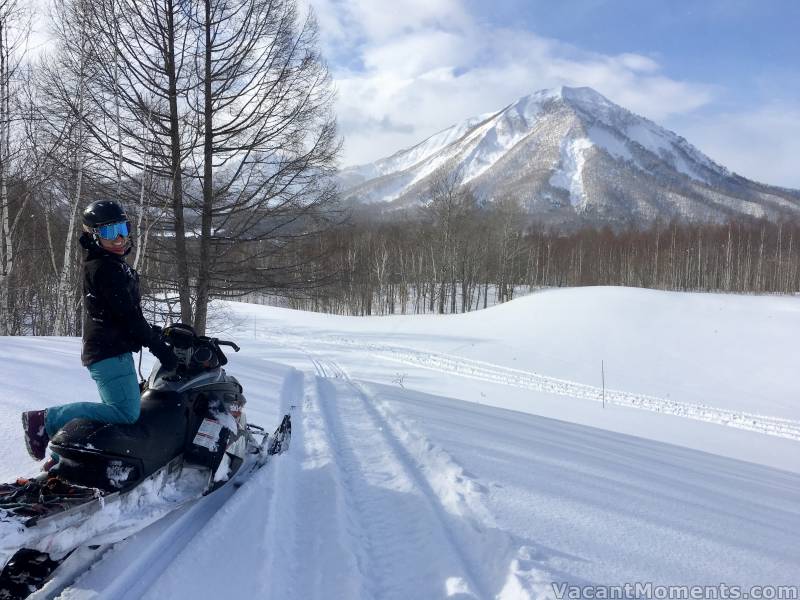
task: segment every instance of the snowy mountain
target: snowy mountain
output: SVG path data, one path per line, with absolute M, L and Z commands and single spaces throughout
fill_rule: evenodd
M 417 145 L 370 164 L 344 169 L 339 176 L 344 199 L 364 203 L 388 203 L 390 208 L 413 206 L 426 201 L 431 181 L 437 169 L 455 170 L 461 182 L 470 184 L 480 197 L 492 200 L 509 196 L 519 199 L 533 218 L 546 223 L 568 227 L 577 224 L 643 225 L 657 219 L 719 222 L 742 216 L 774 218 L 800 214 L 800 192 L 757 183 L 738 176 L 711 160 L 681 137 L 617 105 L 590 88 L 563 88 L 544 90 L 522 98 L 498 112 L 474 117 L 436 134 Z
M 344 599 L 556 599 L 556 585 L 607 585 L 649 581 L 656 585 L 729 585 L 796 585 L 800 564 L 800 412 L 795 333 L 800 325 L 797 297 L 674 293 L 640 289 L 599 287 L 547 290 L 483 311 L 457 315 L 342 317 L 238 303 L 220 303 L 227 315 L 224 336 L 242 346 L 225 368 L 246 388 L 248 422 L 268 425 L 290 411 L 294 427 L 290 450 L 236 488 L 229 486 L 182 507 L 121 542 L 78 550 L 64 563 L 75 567 L 41 590 L 35 598 L 140 600 L 236 598 L 325 600 Z M 0 483 L 40 468 L 25 453 L 19 419 L 22 410 L 98 398 L 92 380 L 80 364 L 79 338 L 0 337 Z M 116 513 L 106 506 L 97 514 L 115 524 Z M 605 405 L 602 400 L 601 359 L 605 366 Z M 145 351 L 143 371 L 153 362 Z

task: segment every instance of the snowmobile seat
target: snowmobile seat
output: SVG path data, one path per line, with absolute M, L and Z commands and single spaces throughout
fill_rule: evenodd
M 82 419 L 73 420 L 63 427 L 51 440 L 51 450 L 59 455 L 60 461 L 50 472 L 73 483 L 112 491 L 129 489 L 179 455 L 184 449 L 187 436 L 187 429 L 194 420 L 185 398 L 173 391 L 155 390 L 150 389 L 142 395 L 140 418 L 134 424 L 111 424 Z

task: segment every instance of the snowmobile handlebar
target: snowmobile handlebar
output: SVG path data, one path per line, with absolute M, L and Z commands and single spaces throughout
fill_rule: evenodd
M 240 351 L 240 347 L 235 343 L 231 341 L 220 340 L 216 338 L 211 338 L 216 344 L 222 346 L 222 345 L 232 347 L 236 353 Z
M 161 339 L 170 345 L 179 361 L 179 368 L 208 368 L 216 365 L 223 366 L 227 364 L 228 360 L 220 346 L 230 346 L 235 352 L 239 352 L 240 348 L 235 342 L 206 336 L 198 336 L 192 327 L 181 323 L 177 323 L 166 327 L 161 332 Z

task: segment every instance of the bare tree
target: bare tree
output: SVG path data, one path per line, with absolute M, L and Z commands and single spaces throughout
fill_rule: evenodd
M 86 98 L 96 116 L 84 124 L 93 140 L 92 151 L 96 159 L 104 161 L 115 175 L 114 185 L 119 195 L 138 208 L 138 219 L 148 236 L 157 218 L 149 212 L 163 213 L 162 207 L 167 203 L 170 209 L 168 235 L 161 235 L 159 242 L 164 268 L 155 278 L 158 282 L 167 283 L 179 298 L 181 320 L 191 323 L 192 311 L 184 195 L 185 164 L 197 141 L 186 137 L 195 133 L 186 123 L 191 119 L 187 105 L 187 94 L 197 84 L 191 73 L 190 57 L 195 51 L 188 5 L 176 0 L 96 0 L 91 3 L 91 36 L 89 43 L 98 68 Z M 145 237 L 137 250 L 136 263 L 143 259 L 142 247 L 147 246 L 149 237 Z M 125 182 L 137 180 L 139 184 L 126 187 Z
M 243 294 L 255 290 L 301 285 L 314 278 L 292 247 L 320 229 L 336 195 L 329 177 L 339 145 L 331 112 L 332 91 L 327 70 L 317 51 L 316 25 L 312 16 L 300 21 L 294 0 L 210 0 L 189 4 L 172 0 L 98 0 L 93 3 L 93 49 L 101 69 L 90 101 L 105 118 L 86 123 L 95 140 L 97 155 L 140 182 L 136 202 L 148 220 L 155 207 L 162 205 L 157 193 L 160 180 L 169 179 L 169 211 L 163 228 L 147 243 L 155 250 L 159 265 L 149 276 L 153 282 L 169 286 L 179 297 L 182 319 L 205 331 L 209 299 L 215 295 Z
M 12 146 L 12 130 L 18 123 L 18 116 L 15 112 L 15 97 L 17 90 L 15 79 L 19 71 L 25 41 L 29 28 L 25 13 L 18 0 L 0 0 L 0 334 L 4 335 L 8 334 L 9 312 L 9 282 L 14 267 L 15 253 L 15 244 L 14 235 L 21 210 L 12 218 L 9 197 L 9 181 L 13 174 L 13 163 L 18 153 Z
M 84 124 L 91 120 L 86 105 L 86 96 L 93 68 L 88 41 L 90 35 L 88 10 L 89 2 L 85 0 L 56 0 L 54 7 L 54 19 L 57 44 L 57 51 L 43 61 L 40 71 L 43 101 L 40 112 L 40 121 L 47 130 L 48 138 L 62 145 L 63 164 L 67 167 L 64 174 L 63 202 L 59 205 L 65 207 L 68 215 L 66 231 L 55 299 L 54 335 L 68 335 L 69 323 L 74 320 L 76 290 L 78 283 L 76 266 L 78 251 L 75 241 L 78 212 L 83 203 L 88 141 Z M 52 248 L 52 237 L 49 241 Z
M 294 0 L 205 0 L 199 4 L 195 18 L 201 33 L 202 54 L 197 57 L 198 95 L 194 108 L 202 127 L 202 172 L 196 173 L 201 183 L 199 252 L 197 268 L 195 328 L 205 330 L 209 297 L 291 285 L 290 271 L 298 269 L 283 262 L 284 273 L 274 270 L 276 256 L 285 256 L 291 243 L 312 233 L 334 198 L 330 177 L 338 147 L 335 122 L 331 114 L 332 95 L 329 76 L 317 49 L 317 28 L 312 15 L 300 22 Z M 248 249 L 244 255 L 239 248 L 242 244 Z

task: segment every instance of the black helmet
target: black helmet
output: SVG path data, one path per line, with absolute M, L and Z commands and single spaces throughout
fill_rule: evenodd
M 89 228 L 94 229 L 106 224 L 122 222 L 127 222 L 128 218 L 123 208 L 117 202 L 110 200 L 100 200 L 90 203 L 82 214 L 83 224 Z

